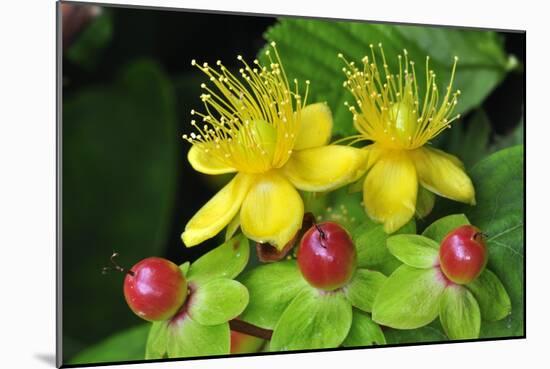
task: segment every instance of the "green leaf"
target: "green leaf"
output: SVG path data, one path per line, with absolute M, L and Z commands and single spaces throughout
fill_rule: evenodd
M 183 274 L 187 279 L 187 274 L 189 270 L 190 264 L 190 262 L 186 262 L 182 264 L 179 267 Z
M 240 283 L 230 279 L 220 278 L 196 285 L 196 289 L 190 297 L 189 308 L 189 313 L 194 320 L 203 325 L 218 325 L 237 317 L 245 308 L 248 303 L 249 297 L 247 289 Z
M 389 329 L 385 329 L 384 332 L 388 344 L 404 344 L 409 343 L 432 342 L 438 342 L 448 340 L 447 336 L 439 329 L 434 326 L 439 323 L 438 319 L 432 324 L 415 329 L 407 330 Z
M 346 136 L 353 133 L 351 114 L 344 105 L 344 101 L 351 100 L 351 95 L 336 82 L 344 82 L 343 64 L 337 57 L 338 52 L 343 52 L 348 60 L 358 62 L 366 55 L 370 55 L 369 44 L 383 43 L 387 62 L 392 71 L 398 71 L 397 57 L 406 47 L 410 60 L 416 60 L 418 81 L 421 94 L 423 94 L 424 76 L 424 65 L 427 54 L 431 56 L 430 67 L 436 74 L 442 90 L 448 82 L 455 54 L 460 57 L 454 87 L 463 91 L 455 112 L 463 113 L 479 105 L 485 98 L 502 80 L 512 65 L 506 57 L 500 36 L 494 32 L 423 26 L 402 26 L 361 22 L 315 20 L 309 19 L 281 18 L 278 23 L 267 31 L 266 38 L 277 42 L 277 47 L 289 79 L 297 78 L 301 81 L 311 80 L 308 101 L 313 102 L 327 101 L 333 111 L 334 117 L 334 134 Z
M 274 329 L 270 345 L 271 351 L 283 351 L 307 349 L 334 348 L 342 344 L 350 329 L 352 322 L 352 307 L 342 292 L 325 292 L 310 287 L 303 290 L 287 307 Z
M 362 200 L 362 193 L 349 193 L 348 188 L 344 187 L 326 194 L 324 193 L 304 193 L 303 196 L 306 211 L 315 214 L 317 221 L 335 221 L 351 232 L 367 218 L 364 208 L 361 204 Z
M 488 154 L 488 148 L 491 130 L 491 125 L 487 115 L 483 109 L 478 109 L 469 121 L 466 127 L 462 124 L 458 124 L 451 129 L 448 135 L 448 141 L 445 145 L 445 151 L 458 157 L 464 164 L 466 168 L 470 168 Z
M 114 335 L 97 344 L 82 351 L 69 361 L 70 364 L 95 364 L 103 362 L 128 361 L 135 360 L 143 360 L 145 353 L 145 347 L 150 325 L 140 325 Z
M 448 337 L 452 339 L 473 339 L 478 338 L 480 329 L 481 319 L 479 307 L 477 302 L 473 295 L 464 287 L 457 285 L 450 285 L 444 290 L 440 303 L 440 321 Z
M 161 321 L 159 322 L 154 322 L 151 326 L 147 340 L 145 354 L 145 359 L 160 359 L 165 357 L 167 349 L 167 333 L 168 321 Z
M 499 136 L 495 137 L 495 143 L 490 147 L 491 153 L 506 148 L 523 144 L 525 132 L 524 133 L 525 127 L 523 117 L 517 126 L 513 131 L 508 134 L 503 136 Z
M 439 244 L 443 241 L 444 237 L 450 232 L 460 226 L 470 224 L 469 219 L 463 214 L 455 214 L 440 218 L 427 227 L 422 233 L 422 235 L 428 238 L 433 240 Z
M 130 266 L 151 255 L 161 255 L 168 244 L 174 215 L 174 202 L 178 172 L 173 169 L 177 167 L 180 143 L 176 137 L 179 131 L 175 111 L 175 98 L 172 83 L 158 63 L 141 59 L 130 64 L 120 71 L 112 82 L 107 75 L 101 84 L 89 84 L 63 97 L 62 207 L 64 295 L 64 336 L 77 338 L 88 345 L 141 322 L 137 316 L 130 313 L 121 293 L 121 279 L 114 273 L 101 278 L 100 270 L 114 249 L 119 253 L 119 264 Z M 83 306 L 90 315 L 100 317 L 110 324 L 98 324 L 96 319 L 82 319 Z
M 418 268 L 429 268 L 434 266 L 438 260 L 438 254 L 439 244 L 429 238 L 419 235 L 407 235 L 403 234 L 390 237 L 387 240 L 387 246 L 390 252 L 398 259 L 402 262 L 410 266 Z
M 167 332 L 167 353 L 169 358 L 191 357 L 229 354 L 230 350 L 230 331 L 228 323 L 208 326 L 202 325 L 193 320 L 188 314 L 182 318 L 169 324 Z
M 367 312 L 372 312 L 372 306 L 380 288 L 387 278 L 386 276 L 379 272 L 362 269 L 357 269 L 353 278 L 343 289 L 346 296 L 353 306 Z
M 524 226 L 524 150 L 523 146 L 516 146 L 495 153 L 484 159 L 472 168 L 471 177 L 476 189 L 477 206 L 465 210 L 470 221 L 488 235 L 487 244 L 489 252 L 488 268 L 498 276 L 510 297 L 511 303 L 511 314 L 505 319 L 495 322 L 484 322 L 481 328 L 480 337 L 487 337 L 520 336 L 524 335 Z
M 381 288 L 375 300 L 372 317 L 374 321 L 382 325 L 400 329 L 412 329 L 421 327 L 433 321 L 439 315 L 439 301 L 445 287 L 445 283 L 437 268 L 419 269 L 402 264 L 388 279 Z
M 105 8 L 101 8 L 103 13 L 92 20 L 90 24 L 86 26 L 74 44 L 67 50 L 66 55 L 69 60 L 87 69 L 91 69 L 96 66 L 102 54 L 103 49 L 108 45 L 112 38 L 113 31 L 112 18 L 111 13 Z
M 236 277 L 245 267 L 249 259 L 250 249 L 248 239 L 242 235 L 238 235 L 209 252 L 194 262 L 191 266 L 187 277 L 190 281 L 205 280 L 217 278 L 227 278 L 231 279 Z
M 511 304 L 510 299 L 504 287 L 496 275 L 486 268 L 478 278 L 466 286 L 475 297 L 480 307 L 482 319 L 489 321 L 496 321 L 504 318 L 511 312 Z
M 250 298 L 249 304 L 241 315 L 240 319 L 265 329 L 273 329 L 286 308 L 290 303 L 308 284 L 303 278 L 299 270 L 295 260 L 290 260 L 262 265 L 243 274 L 239 279 L 245 286 L 248 290 Z
M 369 315 L 353 308 L 353 320 L 348 335 L 342 345 L 345 347 L 357 347 L 377 345 L 382 345 L 387 343 L 383 332 L 379 325 L 372 321 Z
M 380 271 L 387 275 L 391 274 L 401 263 L 389 251 L 386 245 L 386 242 L 389 236 L 384 230 L 382 224 L 378 224 L 368 219 L 351 233 L 357 250 L 357 264 L 359 268 L 366 268 Z M 412 220 L 393 234 L 410 233 L 416 233 L 416 226 L 414 220 Z

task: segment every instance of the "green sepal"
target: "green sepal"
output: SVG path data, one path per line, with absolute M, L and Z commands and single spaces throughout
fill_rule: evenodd
M 422 235 L 433 240 L 439 244 L 443 241 L 444 238 L 448 233 L 461 226 L 470 224 L 468 218 L 463 214 L 454 214 L 447 216 L 443 217 L 437 220 L 427 227 L 422 233 Z
M 366 176 L 367 175 L 363 175 L 356 181 L 351 183 L 348 187 L 348 193 L 354 193 L 361 192 L 363 189 L 363 184 L 365 180 Z
M 418 189 L 416 207 L 416 215 L 420 218 L 424 218 L 430 214 L 433 209 L 435 202 L 435 194 L 422 186 L 419 186 Z
M 230 331 L 229 324 L 225 323 L 217 325 L 205 326 L 198 323 L 192 319 L 189 315 L 185 316 L 168 324 L 167 329 L 167 340 L 166 344 L 167 352 L 169 358 L 191 357 L 230 354 Z
M 190 262 L 186 262 L 182 264 L 179 267 L 185 277 L 187 278 L 187 274 L 189 270 L 190 264 Z
M 437 264 L 439 244 L 429 238 L 419 235 L 407 235 L 403 234 L 389 237 L 387 240 L 387 246 L 390 252 L 403 263 L 416 268 L 429 268 Z
M 511 303 L 510 298 L 503 285 L 497 276 L 486 268 L 477 279 L 465 286 L 467 287 L 476 299 L 479 305 L 482 319 L 488 321 L 496 321 L 504 318 L 511 313 Z
M 382 224 L 378 224 L 368 219 L 364 223 L 357 227 L 352 233 L 353 240 L 357 251 L 357 267 L 364 268 L 380 271 L 388 276 L 391 273 L 402 264 L 389 251 L 385 245 L 389 235 L 385 232 Z M 416 222 L 412 220 L 393 234 L 416 233 Z
M 380 288 L 387 278 L 386 276 L 379 272 L 362 269 L 357 269 L 352 279 L 343 289 L 346 296 L 353 306 L 367 312 L 372 312 L 372 306 Z
M 342 344 L 345 347 L 357 347 L 377 345 L 382 345 L 387 343 L 383 332 L 379 325 L 374 322 L 369 315 L 357 309 L 353 309 L 353 319 L 351 327 L 346 338 Z
M 466 288 L 459 285 L 451 285 L 446 288 L 441 297 L 440 304 L 440 321 L 445 332 L 450 339 L 474 339 L 479 337 L 481 318 L 479 306 L 474 296 Z
M 250 251 L 248 239 L 242 235 L 239 235 L 226 242 L 204 255 L 194 262 L 190 267 L 189 272 L 187 277 L 189 281 L 219 278 L 227 278 L 232 279 L 238 275 L 245 267 L 248 262 Z
M 421 327 L 433 321 L 439 315 L 439 300 L 445 288 L 445 283 L 438 269 L 434 268 L 426 269 L 418 269 L 402 264 L 388 279 L 382 286 L 375 300 L 372 317 L 374 321 L 382 325 L 400 329 L 412 329 Z
M 225 239 L 226 242 L 232 238 L 239 228 L 240 226 L 240 214 L 238 213 L 231 221 L 227 226 L 226 228 Z
M 235 318 L 244 310 L 249 300 L 248 292 L 245 286 L 234 280 L 224 278 L 220 278 L 197 285 L 195 290 L 191 296 L 191 300 L 189 303 L 189 315 L 198 323 L 204 325 L 218 325 Z
M 283 351 L 309 349 L 334 348 L 340 346 L 347 336 L 352 323 L 352 306 L 341 291 L 333 292 L 326 292 L 310 287 L 304 289 L 287 307 L 275 327 L 270 344 L 270 351 Z
M 240 319 L 265 329 L 273 329 L 286 308 L 290 303 L 302 290 L 308 286 L 307 282 L 302 277 L 295 260 L 288 260 L 259 266 L 243 274 L 239 279 L 248 290 L 250 298 L 249 304 L 241 315 Z
M 167 350 L 167 331 L 168 321 L 159 321 L 151 324 L 151 327 L 147 338 L 145 354 L 145 360 L 156 359 L 161 359 L 165 357 Z

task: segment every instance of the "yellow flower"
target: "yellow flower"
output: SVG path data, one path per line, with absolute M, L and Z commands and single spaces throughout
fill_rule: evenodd
M 339 54 L 346 64 L 343 70 L 347 78 L 343 85 L 353 94 L 357 107 L 346 104 L 353 115 L 354 126 L 360 134 L 349 138 L 355 143 L 362 141 L 372 141 L 364 149 L 369 155 L 366 167 L 367 173 L 362 185 L 364 206 L 368 215 L 374 220 L 383 223 L 386 232 L 391 233 L 407 223 L 415 213 L 422 217 L 431 210 L 436 194 L 450 199 L 475 205 L 475 193 L 472 183 L 459 159 L 440 150 L 425 145 L 451 124 L 459 115 L 451 116 L 461 91 L 451 92 L 458 57 L 455 59 L 449 84 L 443 95 L 439 95 L 435 73 L 429 69 L 429 56 L 426 60 L 425 88 L 421 99 L 413 62 L 409 62 L 406 49 L 403 57 L 399 54 L 399 74 L 392 74 L 388 67 L 382 47 L 379 45 L 384 70 L 379 70 L 373 46 L 371 45 L 371 58 L 364 56 L 362 69 Z
M 189 220 L 182 235 L 182 239 L 186 246 L 193 246 L 216 235 L 227 225 L 233 231 L 239 224 L 246 237 L 261 243 L 270 243 L 280 250 L 293 238 L 301 227 L 304 213 L 303 201 L 297 189 L 307 191 L 327 191 L 357 180 L 366 159 L 366 152 L 346 146 L 327 145 L 331 135 L 332 116 L 327 104 L 319 103 L 306 106 L 308 80 L 304 99 L 298 93 L 298 82 L 294 79 L 294 90 L 290 87 L 274 43 L 271 50 L 265 51 L 270 63 L 269 67 L 263 66 L 255 59 L 252 68 L 239 56 L 243 66 L 240 70 L 241 79 L 235 76 L 218 60 L 217 70 L 206 64 L 192 63 L 208 76 L 215 89 L 202 85 L 205 92 L 201 96 L 206 112 L 202 114 L 193 110 L 190 114 L 201 117 L 202 123 L 191 122 L 197 132 L 182 136 L 193 145 L 188 154 L 188 160 L 195 170 L 206 174 L 237 173 L 229 183 L 223 188 Z

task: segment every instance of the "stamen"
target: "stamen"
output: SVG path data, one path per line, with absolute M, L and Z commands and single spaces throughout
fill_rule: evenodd
M 193 60 L 191 64 L 205 73 L 211 85 L 202 83 L 200 87 L 206 91 L 200 96 L 205 108 L 204 114 L 191 109 L 191 115 L 198 115 L 204 123 L 200 128 L 193 120 L 191 124 L 196 131 L 182 137 L 194 144 L 200 144 L 199 148 L 227 165 L 247 173 L 258 173 L 283 166 L 291 155 L 298 132 L 300 112 L 307 98 L 309 81 L 306 81 L 306 91 L 303 100 L 299 93 L 298 80 L 294 81 L 295 91 L 291 90 L 274 42 L 266 53 L 269 67 L 261 65 L 257 58 L 252 63 L 258 67 L 251 68 L 240 54 L 236 57 L 244 65 L 239 71 L 240 79 L 228 71 L 219 59 L 215 62 L 219 69 L 210 68 L 207 63 L 199 64 Z
M 371 55 L 362 58 L 363 66 L 361 70 L 352 62 L 347 61 L 345 57 L 339 52 L 338 56 L 346 64 L 342 69 L 347 78 L 343 84 L 353 95 L 357 107 L 344 103 L 353 114 L 354 126 L 365 139 L 382 143 L 391 148 L 413 149 L 421 146 L 436 136 L 452 122 L 457 119 L 457 115 L 451 119 L 452 111 L 457 104 L 460 90 L 452 91 L 458 57 L 455 57 L 450 80 L 440 103 L 436 81 L 436 74 L 429 68 L 430 56 L 426 57 L 425 74 L 426 78 L 424 98 L 420 104 L 418 86 L 414 61 L 408 59 L 408 52 L 405 48 L 402 55 L 397 56 L 399 70 L 398 74 L 392 74 L 387 63 L 382 45 L 378 43 L 378 52 L 381 58 L 383 73 L 379 70 L 374 46 L 370 43 Z M 400 122 L 398 128 L 397 117 L 404 114 Z M 399 133 L 401 129 L 405 129 L 404 134 Z M 404 110 L 401 114 L 402 106 L 409 110 Z M 391 108 L 395 106 L 400 108 Z

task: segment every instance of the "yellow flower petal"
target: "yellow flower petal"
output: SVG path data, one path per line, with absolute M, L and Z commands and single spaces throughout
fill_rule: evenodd
M 346 184 L 360 177 L 362 168 L 366 159 L 366 151 L 346 146 L 332 145 L 308 149 L 293 153 L 287 164 L 283 167 L 283 173 L 295 186 L 301 190 L 318 192 L 331 190 Z
M 304 213 L 304 207 L 302 199 L 294 187 L 283 177 L 279 173 L 271 172 L 262 175 L 253 185 L 244 200 L 240 213 L 241 229 L 247 237 L 261 243 L 269 243 L 280 250 L 293 238 L 301 227 Z
M 475 204 L 475 191 L 472 182 L 464 170 L 459 160 L 453 156 L 433 148 L 422 147 L 418 149 L 410 151 L 421 183 L 425 187 L 432 192 L 443 197 L 473 205 Z
M 380 147 L 380 145 L 373 143 L 363 148 L 363 149 L 367 154 L 368 159 L 366 162 L 366 169 L 369 170 L 383 155 L 383 154 L 389 152 Z
M 326 103 L 316 103 L 307 106 L 301 110 L 300 129 L 294 146 L 294 150 L 301 150 L 309 148 L 321 146 L 327 144 L 331 136 L 332 124 L 333 126 L 332 115 L 330 109 Z
M 196 245 L 214 236 L 222 230 L 236 215 L 253 181 L 254 177 L 250 175 L 239 173 L 195 214 L 187 224 L 181 238 L 187 247 Z
M 349 193 L 353 193 L 362 191 L 364 180 L 365 182 L 366 173 L 379 159 L 385 151 L 384 149 L 380 148 L 377 144 L 374 143 L 361 149 L 366 153 L 367 160 L 365 160 L 365 164 L 362 170 L 358 171 L 358 176 L 352 180 L 353 183 L 349 186 Z
M 368 214 L 372 219 L 384 223 L 384 228 L 387 233 L 392 233 L 408 222 L 414 216 L 416 201 L 418 184 L 416 172 L 414 165 L 408 158 L 404 152 L 394 152 L 388 151 L 373 167 L 368 173 L 363 188 L 363 195 L 364 205 Z
M 214 175 L 218 174 L 231 173 L 237 170 L 227 165 L 213 155 L 210 155 L 205 152 L 200 143 L 199 143 L 192 146 L 188 153 L 188 160 L 193 168 L 201 173 Z

